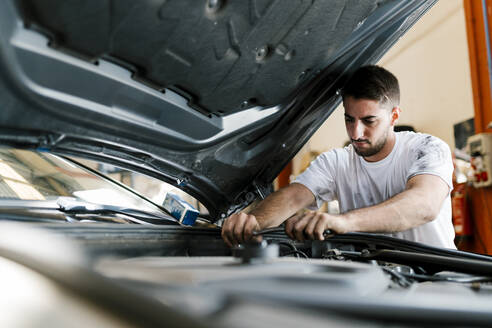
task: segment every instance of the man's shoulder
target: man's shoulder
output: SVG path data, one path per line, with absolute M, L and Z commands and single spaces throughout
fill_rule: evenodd
M 425 168 L 432 166 L 441 166 L 445 164 L 452 166 L 452 160 L 451 151 L 449 145 L 440 138 L 424 133 L 417 133 L 409 132 L 401 135 L 404 137 L 400 139 L 400 143 L 403 145 L 401 155 L 404 155 L 409 165 L 416 165 L 421 172 Z
M 397 132 L 398 137 L 401 145 L 405 148 L 417 149 L 422 148 L 439 146 L 442 147 L 448 147 L 448 145 L 441 139 L 435 136 L 425 133 L 416 132 L 408 131 L 404 131 L 400 132 Z

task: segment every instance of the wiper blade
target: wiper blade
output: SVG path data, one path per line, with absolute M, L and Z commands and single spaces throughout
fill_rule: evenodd
M 175 219 L 170 216 L 161 215 L 136 209 L 111 205 L 105 205 L 82 201 L 69 197 L 59 197 L 57 201 L 58 210 L 68 214 L 92 214 L 97 215 L 108 214 L 112 215 L 119 214 L 124 215 L 131 221 L 141 224 L 150 224 L 154 225 L 171 224 L 179 224 Z

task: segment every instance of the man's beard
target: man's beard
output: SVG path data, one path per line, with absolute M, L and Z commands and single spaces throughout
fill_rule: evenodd
M 385 146 L 387 139 L 388 135 L 388 131 L 371 147 L 366 149 L 360 150 L 353 144 L 353 147 L 356 153 L 360 156 L 365 157 L 369 157 L 375 155 L 381 151 L 381 149 Z M 368 141 L 366 142 L 370 144 Z

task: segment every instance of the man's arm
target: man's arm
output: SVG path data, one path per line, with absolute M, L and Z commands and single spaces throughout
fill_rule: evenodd
M 302 184 L 294 183 L 273 193 L 259 203 L 257 207 L 249 214 L 243 213 L 237 213 L 230 216 L 225 222 L 222 228 L 222 236 L 225 242 L 230 246 L 238 244 L 251 239 L 253 231 L 278 226 L 299 210 L 313 203 L 315 199 L 311 191 Z
M 286 232 L 291 238 L 299 240 L 310 239 L 324 240 L 323 233 L 328 228 L 338 233 L 355 232 L 397 232 L 406 230 L 429 222 L 436 218 L 449 191 L 449 187 L 440 177 L 428 174 L 416 175 L 407 181 L 406 190 L 377 205 L 350 211 L 341 215 L 332 215 L 325 213 L 312 212 L 307 214 L 294 217 L 286 223 Z

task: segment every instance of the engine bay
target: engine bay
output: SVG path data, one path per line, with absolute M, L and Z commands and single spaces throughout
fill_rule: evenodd
M 178 327 L 193 322 L 192 326 L 265 327 L 275 325 L 320 327 L 325 325 L 379 327 L 389 325 L 398 327 L 430 325 L 465 326 L 486 326 L 491 320 L 489 296 L 491 292 L 492 262 L 488 256 L 435 248 L 382 236 L 359 234 L 336 235 L 324 241 L 297 242 L 290 239 L 280 230 L 265 234 L 262 242 L 229 249 L 223 242 L 218 229 L 182 227 L 178 226 L 160 227 L 100 224 L 47 224 L 34 231 L 28 247 L 11 244 L 7 247 L 8 240 L 0 242 L 0 256 L 37 272 L 73 297 L 82 298 L 98 308 L 137 325 L 165 324 Z M 37 245 L 37 251 L 31 251 L 33 243 Z M 56 316 L 64 316 L 62 312 L 56 310 Z M 2 234 L 12 230 L 9 226 Z M 60 238 L 60 244 L 52 243 Z

